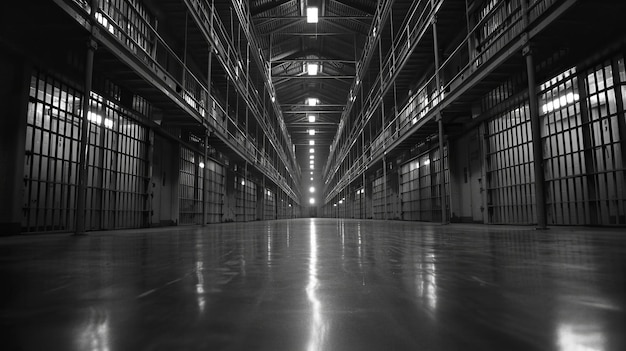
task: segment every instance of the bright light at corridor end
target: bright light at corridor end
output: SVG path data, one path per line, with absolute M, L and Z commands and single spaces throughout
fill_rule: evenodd
M 307 71 L 308 75 L 317 75 L 319 67 L 317 63 L 307 63 Z
M 318 23 L 318 8 L 316 7 L 308 7 L 307 10 L 307 23 Z

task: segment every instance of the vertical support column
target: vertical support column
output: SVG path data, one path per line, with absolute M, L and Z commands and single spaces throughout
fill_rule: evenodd
M 442 118 L 440 112 L 437 116 L 438 124 L 439 142 L 440 164 L 440 171 L 439 169 L 440 177 L 440 186 L 441 208 L 441 213 L 442 217 L 441 222 L 443 224 L 448 224 L 447 205 L 447 201 L 445 181 L 445 170 L 444 147 L 444 134 L 443 123 Z
M 3 113 L 0 123 L 0 165 L 3 169 L 0 173 L 0 227 L 0 236 L 9 235 L 16 235 L 20 233 L 22 213 L 24 201 L 24 167 L 26 154 L 25 150 L 29 91 L 31 76 L 31 68 L 23 57 L 9 55 L 3 50 L 0 54 L 0 78 L 0 109 Z
M 80 139 L 79 162 L 76 214 L 75 235 L 84 235 L 86 230 L 86 217 L 85 213 L 86 207 L 87 177 L 88 168 L 87 149 L 89 127 L 88 114 L 90 107 L 90 96 L 92 87 L 94 54 L 97 48 L 97 44 L 93 36 L 93 32 L 96 25 L 95 15 L 98 7 L 98 0 L 92 0 L 90 18 L 92 34 L 88 41 L 85 65 L 85 69 L 84 94 L 82 104 L 82 114 Z
M 204 166 L 202 169 L 203 191 L 202 194 L 202 227 L 206 226 L 207 220 L 207 204 L 208 174 L 208 169 L 207 165 L 208 161 L 208 156 L 209 134 L 209 130 L 205 130 L 203 157 Z
M 614 83 L 614 90 L 616 98 L 617 110 L 619 116 L 623 116 L 625 112 L 626 98 L 622 93 L 622 84 L 624 83 L 620 75 L 620 70 L 619 66 L 614 59 L 612 62 L 613 75 Z M 626 118 L 618 118 L 618 123 L 619 145 L 621 153 L 621 164 L 626 165 Z M 582 79 L 578 79 L 579 83 Z
M 439 154 L 440 154 L 440 182 L 439 186 L 440 190 L 441 216 L 441 223 L 446 224 L 448 223 L 446 190 L 445 183 L 444 140 L 444 129 L 442 115 L 440 111 L 439 111 L 436 116 L 438 124 Z M 438 18 L 434 17 L 432 25 L 433 30 L 434 48 L 435 72 L 435 76 L 437 93 L 436 94 L 438 103 L 440 102 L 441 96 L 440 97 L 441 89 L 440 66 L 439 50 L 437 30 L 436 22 Z
M 544 177 L 544 166 L 541 129 L 535 78 L 535 67 L 531 49 L 529 45 L 526 45 L 522 52 L 525 57 L 526 63 L 528 83 L 529 106 L 531 122 L 531 129 L 533 145 L 534 168 L 535 184 L 535 193 L 537 228 L 543 230 L 547 228 Z
M 383 190 L 383 219 L 388 219 L 387 216 L 387 182 L 386 161 L 386 155 L 384 155 L 383 158 L 383 184 L 382 182 Z
M 244 167 L 243 177 L 245 180 L 245 186 L 242 186 L 242 203 L 243 209 L 242 207 L 243 217 L 243 222 L 247 222 L 247 212 L 246 214 L 247 201 L 249 200 L 247 196 L 247 189 L 245 188 L 249 186 L 248 182 L 250 181 L 247 176 L 247 171 L 248 165 L 247 161 L 243 161 L 245 162 Z
M 588 99 L 587 84 L 584 76 L 577 79 L 577 86 L 580 99 L 580 111 L 582 126 L 583 152 L 585 164 L 585 170 L 584 168 L 587 190 L 587 194 L 584 195 L 589 209 L 589 218 L 591 226 L 599 223 L 597 184 L 596 185 L 597 173 L 596 163 L 594 161 L 594 153 L 592 144 L 593 132 L 590 121 L 590 115 L 589 108 L 587 104 Z

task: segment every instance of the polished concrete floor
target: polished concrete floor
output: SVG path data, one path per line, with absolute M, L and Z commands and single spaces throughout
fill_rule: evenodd
M 80 237 L 56 234 L 0 238 L 1 307 L 0 312 L 0 350 L 263 350 L 282 351 L 502 350 L 626 351 L 626 230 L 555 227 L 543 232 L 532 228 L 476 225 L 447 225 L 386 221 L 317 219 L 294 220 L 210 225 L 205 228 L 182 227 L 90 233 Z

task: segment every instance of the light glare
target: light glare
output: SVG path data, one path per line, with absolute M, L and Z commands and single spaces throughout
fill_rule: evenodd
M 307 63 L 307 71 L 308 75 L 317 75 L 319 67 L 317 63 Z
M 307 10 L 307 23 L 317 23 L 318 21 L 318 8 L 316 7 L 308 7 Z

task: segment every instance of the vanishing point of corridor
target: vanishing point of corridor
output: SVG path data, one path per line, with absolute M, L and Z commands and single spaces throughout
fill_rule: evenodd
M 405 350 L 515 350 L 604 351 L 625 349 L 625 239 L 620 230 L 561 227 L 539 232 L 530 227 L 459 225 L 443 226 L 423 223 L 362 220 L 301 219 L 264 222 L 215 224 L 205 227 L 184 227 L 91 233 L 86 236 L 52 235 L 11 237 L 0 240 L 0 273 L 3 277 L 1 320 L 3 350 L 284 350 L 292 351 Z

